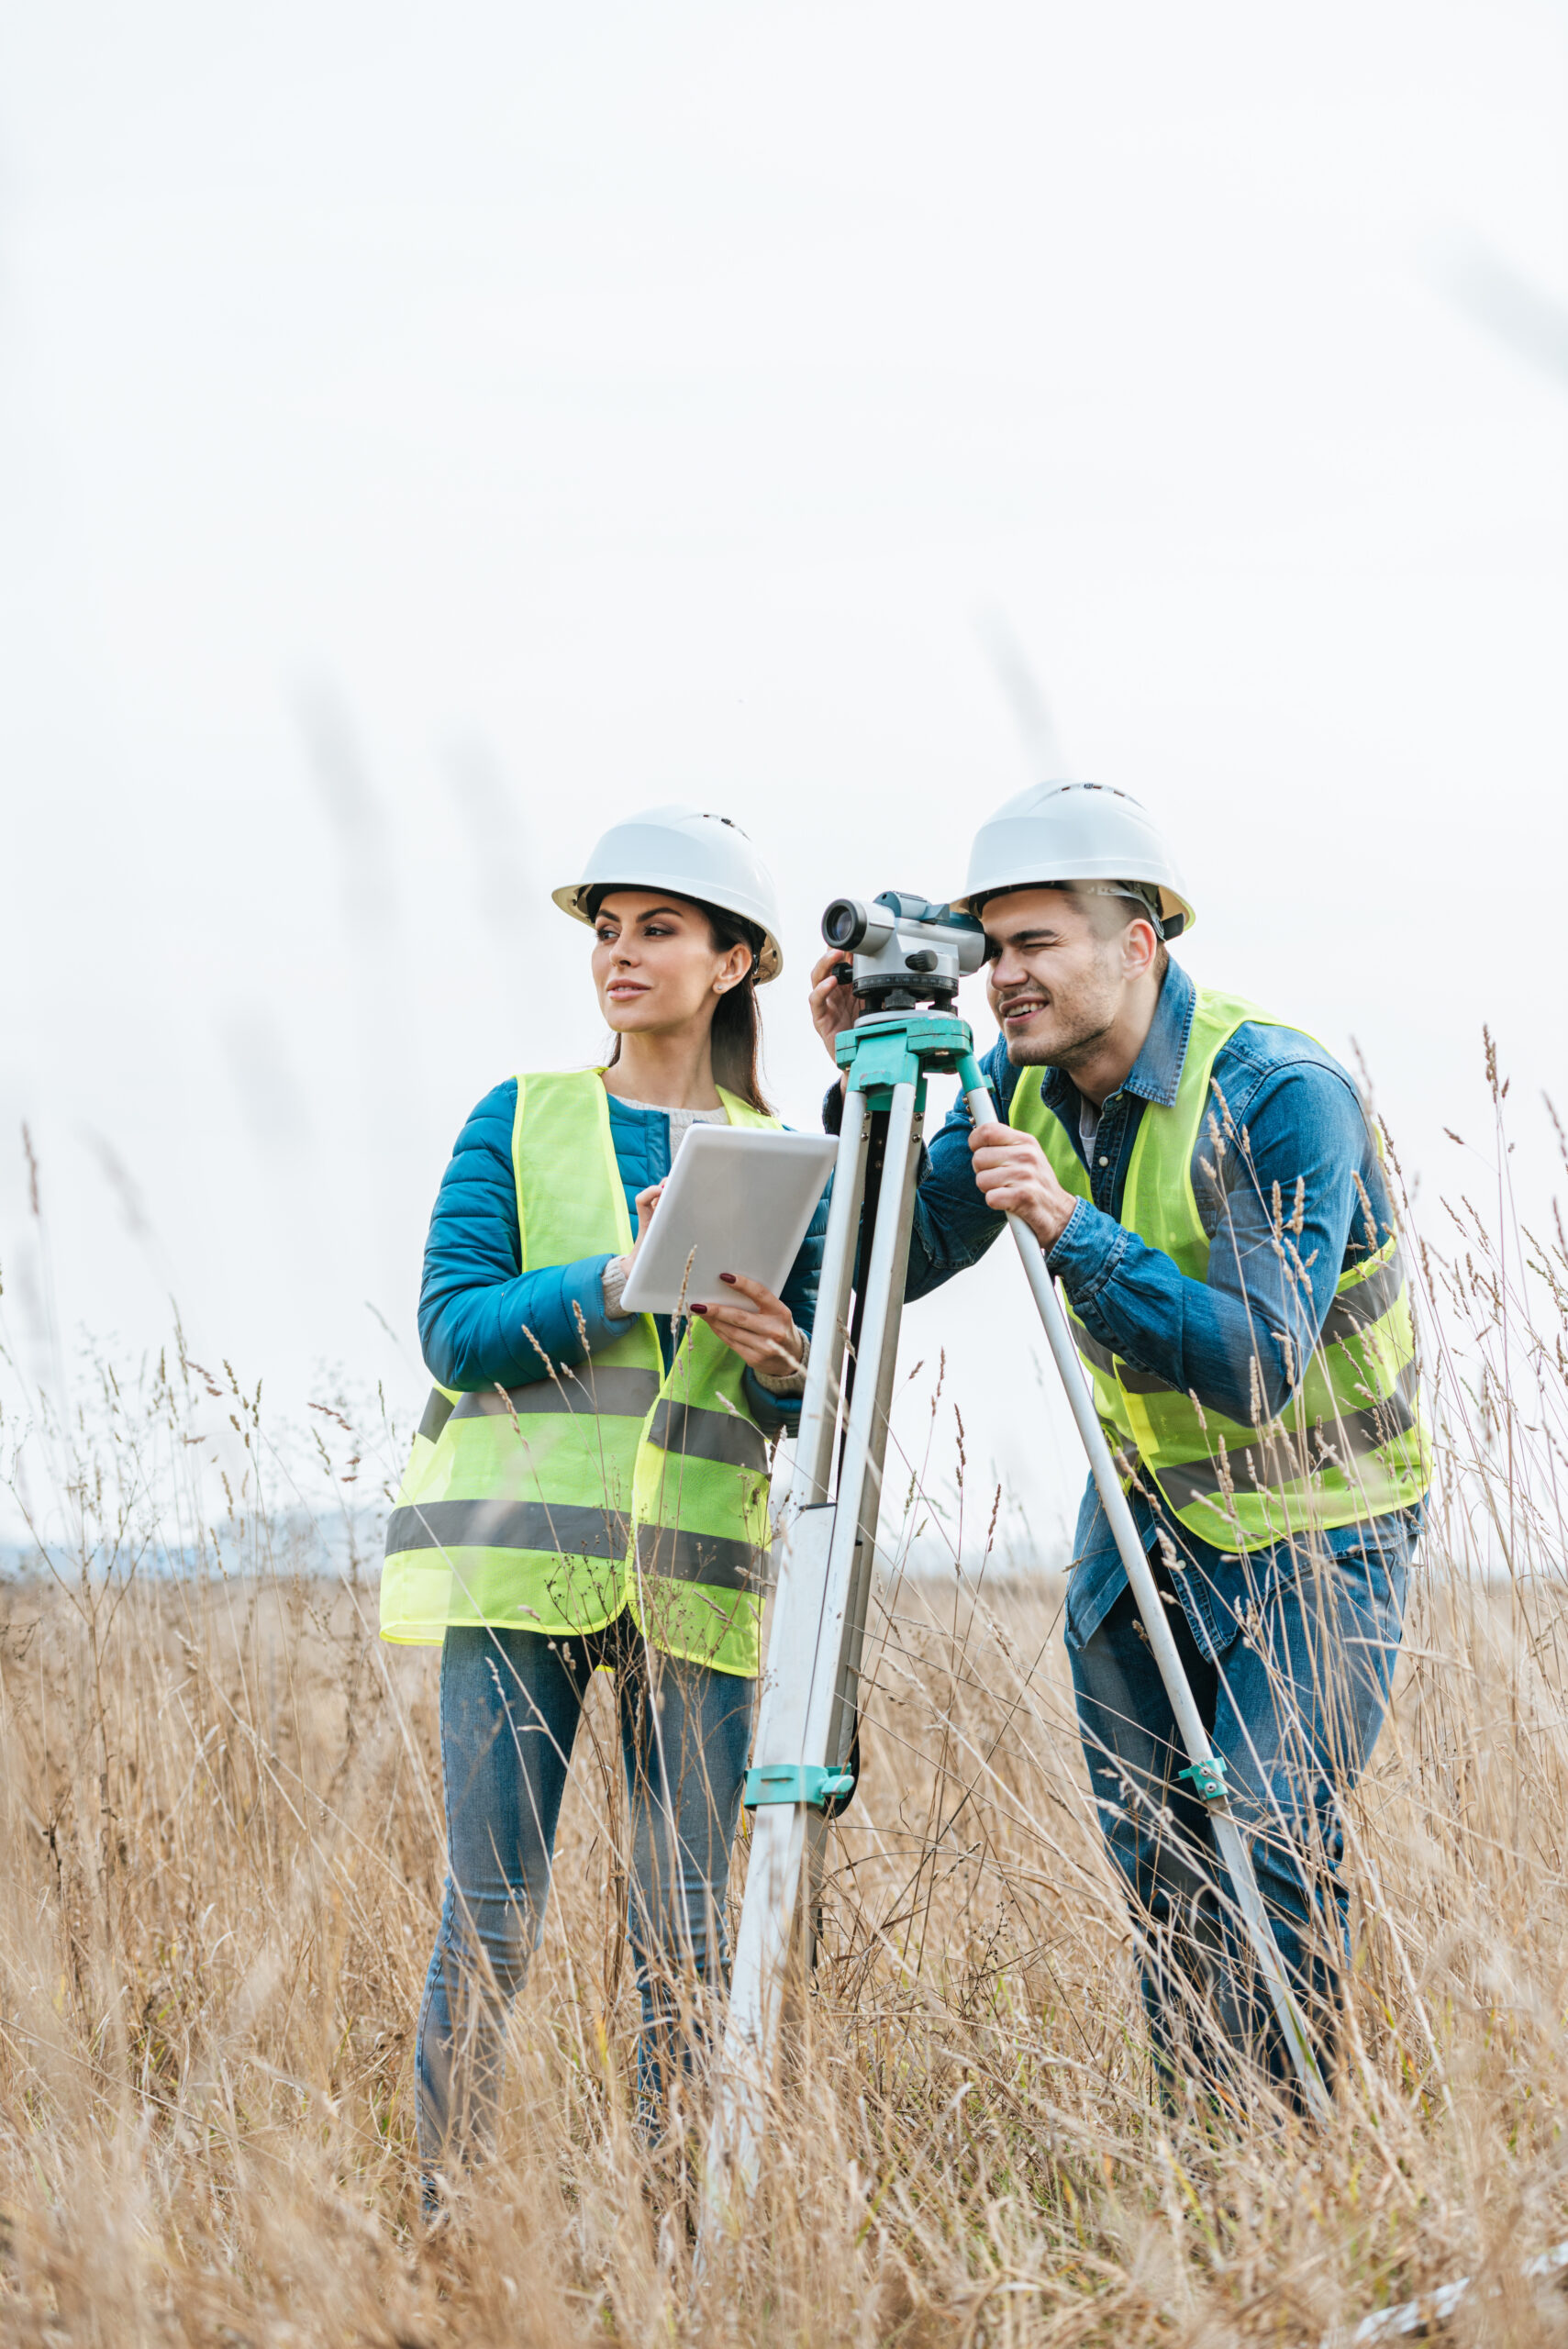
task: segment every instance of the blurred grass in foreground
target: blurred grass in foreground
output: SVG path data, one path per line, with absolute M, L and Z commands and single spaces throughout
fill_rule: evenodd
M 1153 2098 L 1128 1920 L 1092 1830 L 1059 1628 L 1062 1585 L 985 1560 L 992 1496 L 961 1495 L 956 1578 L 902 1575 L 893 1545 L 873 1641 L 866 1778 L 838 1838 L 816 1991 L 799 2005 L 759 2203 L 692 2299 L 690 2173 L 680 2156 L 647 2154 L 629 2123 L 635 1993 L 622 1943 L 624 1804 L 606 1688 L 597 1683 L 573 1769 L 545 1942 L 517 2016 L 500 2143 L 433 2242 L 417 2232 L 411 2113 L 412 2037 L 443 1876 L 435 1653 L 383 1650 L 350 1516 L 340 1577 L 317 1572 L 298 1530 L 303 1454 L 272 1448 L 259 1398 L 172 1357 L 132 1385 L 102 1369 L 90 1408 L 5 1420 L 28 1506 L 53 1477 L 51 1561 L 0 1585 L 0 2335 L 23 2344 L 645 2343 L 1305 2343 L 1462 2274 L 1480 2278 L 1453 2337 L 1526 2342 L 1568 2339 L 1568 2308 L 1521 2265 L 1568 2232 L 1568 1726 L 1563 1696 L 1568 1248 L 1516 1230 L 1505 1190 L 1489 1219 L 1460 1201 L 1421 1248 L 1440 1473 L 1391 1720 L 1351 1813 L 1356 1957 L 1331 2138 L 1273 2112 L 1164 2114 Z M 339 1402 L 323 1408 L 315 1465 L 342 1499 L 399 1447 Z M 203 1478 L 228 1475 L 229 1513 L 217 1546 Z M 930 1525 L 919 1472 L 903 1531 Z M 934 1452 L 958 1433 L 940 1397 Z

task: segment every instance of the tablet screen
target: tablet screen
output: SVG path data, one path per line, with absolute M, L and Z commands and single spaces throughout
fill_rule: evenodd
M 718 1276 L 724 1272 L 744 1275 L 779 1294 L 787 1277 L 833 1166 L 838 1146 L 832 1137 L 696 1123 L 689 1128 L 678 1150 L 652 1220 L 623 1292 L 623 1308 L 629 1312 L 674 1313 L 695 1304 L 745 1304 Z

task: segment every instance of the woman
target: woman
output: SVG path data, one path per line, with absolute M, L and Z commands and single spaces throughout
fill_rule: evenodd
M 631 1811 L 629 1927 L 642 2005 L 639 2110 L 654 2125 L 678 2014 L 722 1977 L 725 1887 L 749 1747 L 770 1523 L 768 1439 L 796 1423 L 827 1212 L 820 1208 L 781 1297 L 738 1277 L 752 1309 L 695 1307 L 686 1324 L 621 1312 L 621 1292 L 680 1139 L 694 1120 L 776 1126 L 759 1087 L 757 986 L 782 968 L 772 880 L 744 835 L 723 818 L 664 807 L 613 829 L 596 846 L 583 882 L 553 893 L 563 910 L 595 928 L 592 974 L 616 1046 L 606 1067 L 517 1077 L 497 1087 L 473 1111 L 441 1183 L 427 1247 L 418 1319 L 424 1356 L 436 1382 L 389 1529 L 381 1600 L 384 1638 L 442 1644 L 441 1729 L 450 1858 L 445 1900 L 419 2021 L 417 2065 L 420 2156 L 428 2178 L 486 2132 L 498 2093 L 505 2019 L 540 1937 L 560 1803 L 590 1675 L 614 1673 Z

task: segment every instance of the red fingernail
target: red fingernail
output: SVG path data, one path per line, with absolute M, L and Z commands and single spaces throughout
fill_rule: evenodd
M 704 1316 L 709 1308 L 704 1304 L 694 1304 L 691 1308 L 691 1311 L 697 1316 Z
M 729 1285 L 735 1285 L 736 1276 L 728 1273 L 721 1273 L 718 1277 L 724 1282 Z

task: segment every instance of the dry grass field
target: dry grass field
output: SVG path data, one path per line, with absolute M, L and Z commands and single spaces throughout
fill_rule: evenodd
M 629 2121 L 635 1993 L 620 1948 L 619 1795 L 602 1688 L 575 1757 L 545 1944 L 517 2016 L 500 2143 L 435 2240 L 421 2237 L 412 2157 L 411 2032 L 441 1889 L 435 1654 L 381 1648 L 370 1576 L 312 1574 L 269 1485 L 263 1415 L 223 1377 L 171 1365 L 100 1391 L 68 1429 L 39 1416 L 10 1438 L 51 1468 L 73 1542 L 0 1591 L 0 2339 L 41 2344 L 774 2343 L 1312 2343 L 1460 2276 L 1475 2278 L 1447 2338 L 1525 2343 L 1568 2339 L 1568 2301 L 1524 2266 L 1568 2235 L 1568 1738 L 1562 1514 L 1564 1250 L 1464 1219 L 1425 1258 L 1442 1433 L 1441 1492 L 1412 1600 L 1396 1711 L 1351 1819 L 1356 1962 L 1331 2132 L 1272 2111 L 1164 2113 L 1152 2092 L 1129 1926 L 1091 1832 L 1060 1636 L 1061 1586 L 966 1557 L 961 1577 L 884 1584 L 862 1797 L 839 1836 L 821 1966 L 799 2014 L 756 2210 L 694 2283 L 687 2182 L 646 2157 Z M 198 1510 L 192 1427 L 227 1419 L 242 1474 L 221 1567 Z M 345 1420 L 322 1413 L 322 1473 L 355 1479 L 361 1444 Z

